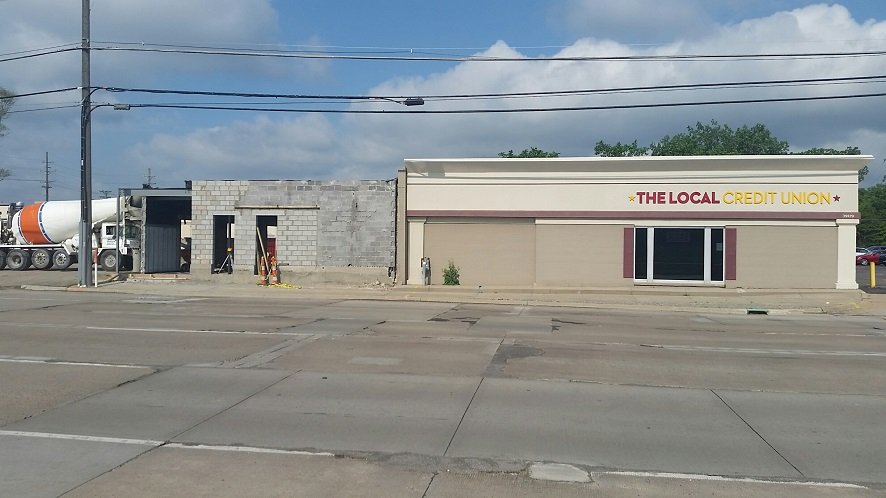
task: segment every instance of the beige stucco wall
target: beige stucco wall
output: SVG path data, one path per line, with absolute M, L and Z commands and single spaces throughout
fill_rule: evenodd
M 559 225 L 536 225 L 536 269 L 537 285 L 545 286 L 633 286 L 632 280 L 622 278 L 624 225 Z
M 837 227 L 745 226 L 738 228 L 736 244 L 736 280 L 728 285 L 749 288 L 819 288 L 834 289 L 837 278 L 838 245 L 837 240 L 838 234 Z
M 532 286 L 535 281 L 535 244 L 536 236 L 534 220 L 520 220 L 513 222 L 502 220 L 473 220 L 460 222 L 446 221 L 424 223 L 424 255 L 431 258 L 432 272 L 431 285 L 443 284 L 442 272 L 451 259 L 460 270 L 460 283 L 464 286 Z

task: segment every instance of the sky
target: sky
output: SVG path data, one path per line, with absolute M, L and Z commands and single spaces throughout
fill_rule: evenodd
M 183 188 L 185 180 L 260 179 L 393 179 L 406 158 L 495 157 L 499 152 L 536 147 L 566 156 L 592 156 L 597 141 L 649 143 L 711 119 L 734 128 L 762 123 L 796 152 L 815 147 L 855 147 L 874 157 L 866 186 L 886 177 L 886 97 L 856 97 L 867 94 L 886 94 L 886 1 L 856 0 L 829 3 L 789 0 L 450 0 L 446 2 L 323 0 L 91 0 L 91 84 L 100 88 L 92 94 L 93 193 L 96 197 L 149 183 L 158 188 Z M 43 200 L 45 161 L 48 153 L 50 200 L 80 198 L 80 91 L 75 90 L 18 98 L 3 122 L 7 129 L 0 141 L 0 166 L 12 174 L 0 183 L 0 203 Z M 0 0 L 0 86 L 17 95 L 79 87 L 82 56 L 78 48 L 81 37 L 81 2 L 73 0 Z M 699 89 L 697 85 L 860 77 L 864 80 Z M 636 106 L 737 100 L 790 99 L 824 96 L 856 96 L 840 99 L 658 107 Z M 142 93 L 132 89 L 278 95 L 274 98 Z M 690 89 L 624 92 L 624 88 L 696 85 Z M 370 97 L 425 98 L 421 107 Z M 444 98 L 452 95 L 531 94 L 507 98 Z M 676 57 L 756 55 L 781 55 L 777 57 Z M 244 110 L 198 109 L 194 107 L 248 107 Z M 191 108 L 145 107 L 162 103 Z M 128 112 L 106 104 L 130 104 Z M 572 94 L 539 96 L 539 92 L 568 92 Z M 597 108 L 551 111 L 556 108 Z

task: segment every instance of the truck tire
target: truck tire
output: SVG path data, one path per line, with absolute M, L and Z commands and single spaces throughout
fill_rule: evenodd
M 31 261 L 30 254 L 28 251 L 19 249 L 12 249 L 7 254 L 6 262 L 9 269 L 17 271 L 25 270 L 30 267 Z
M 116 250 L 109 250 L 101 253 L 99 260 L 99 263 L 103 271 L 116 271 L 117 267 L 117 258 L 118 256 Z
M 35 269 L 42 270 L 50 269 L 53 265 L 52 253 L 48 249 L 39 248 L 33 250 L 31 253 L 31 262 Z
M 57 250 L 53 253 L 52 258 L 53 264 L 55 269 L 62 270 L 69 268 L 73 262 L 73 258 L 64 250 Z
M 0 250 L 0 270 L 5 269 L 6 265 L 6 251 L 4 250 Z

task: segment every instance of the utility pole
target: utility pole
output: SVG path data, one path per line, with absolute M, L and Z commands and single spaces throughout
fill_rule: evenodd
M 90 67 L 90 0 L 82 0 L 81 14 L 82 20 L 81 53 L 81 91 L 82 95 L 81 108 L 81 221 L 79 233 L 78 272 L 78 287 L 87 287 L 91 284 L 92 276 L 92 205 L 91 152 L 91 90 Z
M 48 156 L 48 151 L 45 154 L 45 182 L 43 186 L 45 190 L 45 201 L 49 201 L 49 193 L 50 185 L 49 178 L 50 168 L 49 166 L 50 164 Z
M 145 182 L 143 183 L 143 187 L 147 189 L 153 188 L 153 181 L 155 177 L 151 174 L 151 168 L 147 168 L 147 173 L 145 177 Z

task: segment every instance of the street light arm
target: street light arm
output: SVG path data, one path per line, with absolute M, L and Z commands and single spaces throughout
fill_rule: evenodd
M 393 102 L 401 105 L 410 106 L 415 106 L 424 105 L 425 101 L 422 97 L 409 97 L 401 98 L 401 100 L 385 97 L 370 97 L 371 100 L 383 100 Z

